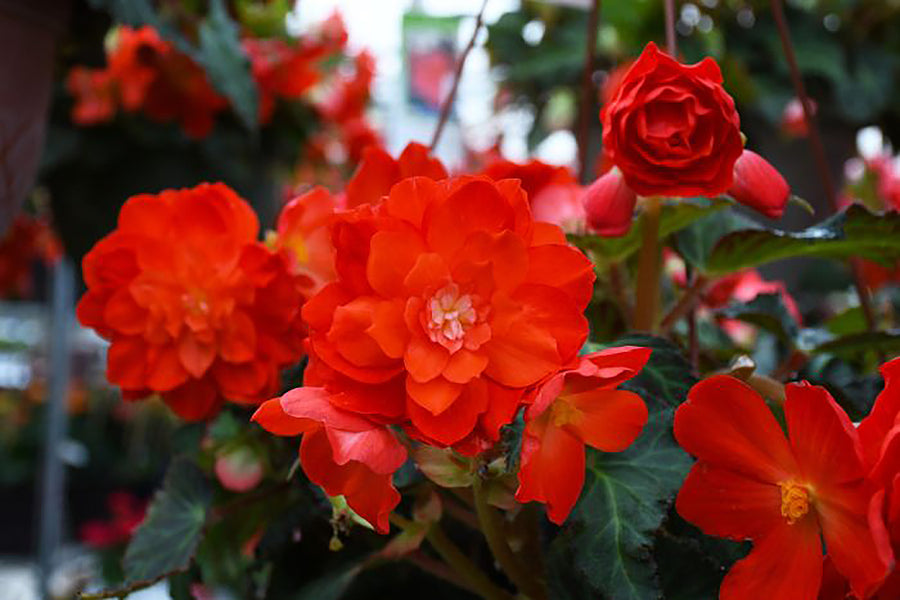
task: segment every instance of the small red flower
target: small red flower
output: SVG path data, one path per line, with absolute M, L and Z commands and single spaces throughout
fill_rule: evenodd
M 72 109 L 72 121 L 80 125 L 91 125 L 107 122 L 113 119 L 118 108 L 118 99 L 116 83 L 110 72 L 104 69 L 92 69 L 84 67 L 74 67 L 69 71 L 66 81 L 66 89 L 75 99 L 75 103 Z
M 602 236 L 613 237 L 623 236 L 630 230 L 637 198 L 636 194 L 627 186 L 621 173 L 617 168 L 613 168 L 590 185 L 585 192 L 584 204 L 587 215 L 587 222 L 589 229 Z
M 242 46 L 250 60 L 252 73 L 259 89 L 259 119 L 261 123 L 268 123 L 271 118 L 277 98 L 296 99 L 301 97 L 322 79 L 316 63 L 326 51 L 323 47 L 302 44 L 298 42 L 292 44 L 280 39 L 263 39 L 247 38 L 242 41 Z
M 824 389 L 806 384 L 788 384 L 784 406 L 788 434 L 787 438 L 762 398 L 745 383 L 723 374 L 706 379 L 693 387 L 687 400 L 676 412 L 674 431 L 679 444 L 698 459 L 679 492 L 676 507 L 680 515 L 710 535 L 755 542 L 751 553 L 732 567 L 719 589 L 721 599 L 815 600 L 823 575 L 823 540 L 836 569 L 850 580 L 854 593 L 865 598 L 881 584 L 893 566 L 893 556 L 880 511 L 884 495 L 868 482 L 860 436 L 845 414 Z
M 806 120 L 802 104 L 798 98 L 794 97 L 785 105 L 782 115 L 781 126 L 782 131 L 789 136 L 796 137 L 807 137 L 809 130 L 809 126 Z M 809 100 L 812 109 L 812 113 L 815 114 L 817 110 L 816 102 Z
M 323 188 L 317 187 L 295 198 L 285 205 L 278 218 L 274 246 L 286 254 L 292 271 L 305 298 L 310 297 L 327 283 L 335 278 L 334 257 L 334 249 L 331 240 L 331 228 L 336 208 L 336 200 L 332 194 Z
M 353 208 L 365 204 L 375 204 L 388 194 L 393 186 L 401 180 L 420 175 L 435 180 L 445 179 L 448 175 L 444 165 L 436 158 L 432 157 L 428 148 L 416 142 L 410 142 L 396 160 L 381 147 L 377 145 L 368 146 L 363 152 L 361 161 L 351 180 L 347 183 L 344 204 L 346 208 Z
M 650 356 L 651 349 L 625 346 L 606 350 L 583 356 L 571 367 L 555 373 L 536 389 L 525 416 L 526 424 L 522 445 L 518 488 L 515 498 L 520 502 L 537 501 L 546 503 L 549 519 L 559 525 L 566 519 L 577 500 L 583 485 L 585 473 L 585 445 L 607 452 L 621 452 L 634 441 L 647 421 L 648 413 L 643 400 L 633 392 L 615 389 L 620 383 L 637 375 Z
M 613 163 L 620 168 L 630 188 L 642 196 L 715 196 L 723 193 L 731 186 L 734 166 L 743 149 L 739 126 L 739 118 L 732 99 L 722 87 L 722 75 L 717 64 L 710 57 L 694 65 L 684 65 L 662 52 L 651 41 L 628 71 L 611 100 L 604 107 L 601 113 L 604 149 Z
M 95 520 L 84 523 L 81 527 L 79 532 L 81 541 L 92 548 L 101 549 L 127 542 L 136 528 L 144 521 L 147 503 L 127 492 L 118 491 L 108 494 L 106 501 L 110 516 L 108 520 Z
M 785 180 L 775 168 L 758 154 L 748 150 L 744 150 L 734 167 L 734 180 L 728 192 L 735 200 L 756 210 L 771 219 L 777 219 L 781 217 L 786 207 L 790 197 L 790 188 Z
M 565 230 L 574 232 L 583 230 L 585 215 L 582 189 L 569 169 L 562 166 L 553 166 L 534 159 L 522 164 L 499 158 L 491 162 L 481 173 L 494 180 L 519 179 L 523 189 L 527 193 L 533 214 L 536 221 L 552 223 L 561 227 Z
M 407 452 L 389 429 L 361 416 L 338 408 L 330 399 L 331 394 L 326 388 L 304 387 L 292 390 L 280 397 L 264 402 L 252 418 L 270 433 L 283 436 L 303 435 L 300 448 L 300 460 L 304 470 L 311 481 L 322 487 L 329 496 L 343 495 L 352 509 L 382 533 L 389 532 L 388 516 L 399 502 L 400 496 L 392 483 L 392 475 L 406 460 Z
M 165 191 L 158 195 L 141 195 L 130 198 L 120 212 L 117 229 L 103 239 L 84 257 L 83 268 L 87 291 L 78 304 L 78 319 L 111 341 L 108 353 L 108 377 L 131 399 L 158 392 L 174 411 L 187 420 L 203 419 L 215 413 L 224 400 L 255 404 L 270 396 L 278 389 L 280 368 L 297 361 L 302 354 L 303 329 L 298 312 L 302 301 L 285 258 L 257 241 L 258 221 L 250 206 L 224 184 L 202 184 L 193 189 Z

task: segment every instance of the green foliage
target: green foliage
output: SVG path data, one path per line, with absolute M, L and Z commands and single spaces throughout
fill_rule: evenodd
M 337 600 L 342 597 L 359 574 L 363 567 L 362 562 L 354 562 L 340 569 L 328 572 L 306 585 L 294 596 L 292 600 Z
M 638 393 L 645 400 L 652 411 L 656 409 L 675 408 L 683 402 L 689 390 L 697 381 L 689 364 L 678 347 L 666 339 L 644 334 L 630 334 L 616 340 L 613 346 L 633 345 L 652 348 L 653 351 L 646 365 L 637 376 L 623 383 L 621 387 Z
M 776 293 L 769 294 L 761 294 L 750 301 L 745 303 L 734 303 L 719 311 L 720 315 L 728 318 L 737 319 L 755 325 L 772 333 L 782 342 L 789 346 L 793 346 L 800 327 L 788 310 L 781 295 Z
M 251 130 L 255 130 L 258 123 L 258 107 L 259 101 L 257 89 L 251 73 L 249 60 L 243 51 L 238 33 L 238 27 L 230 18 L 225 8 L 223 0 L 211 0 L 208 14 L 199 27 L 199 57 L 213 85 L 230 100 L 233 108 L 245 126 Z
M 569 518 L 565 528 L 552 544 L 549 565 L 553 597 L 568 598 L 585 598 L 600 595 L 611 600 L 648 600 L 658 598 L 660 594 L 655 562 L 651 554 L 655 532 L 663 522 L 668 504 L 680 485 L 690 465 L 690 459 L 676 444 L 671 433 L 672 410 L 654 412 L 638 440 L 623 453 L 607 454 L 588 449 L 586 479 L 581 498 Z M 576 569 L 578 576 L 583 577 L 593 593 L 589 595 L 580 594 L 559 584 L 572 576 L 558 571 L 567 567 Z
M 816 225 L 798 232 L 789 232 L 772 229 L 760 229 L 737 231 L 725 236 L 716 243 L 707 260 L 704 271 L 709 275 L 718 276 L 788 258 L 803 257 L 830 258 L 835 259 L 866 258 L 887 265 L 900 258 L 900 214 L 890 213 L 879 215 L 871 213 L 859 205 L 854 205 Z
M 124 559 L 124 567 L 127 579 L 131 581 L 151 580 L 172 572 L 187 568 L 201 539 L 212 497 L 211 488 L 203 472 L 193 463 L 184 457 L 173 461 L 166 475 L 162 488 L 156 493 L 150 506 L 145 520 L 136 531 L 129 544 Z
M 569 235 L 569 241 L 581 249 L 591 252 L 598 264 L 603 264 L 622 261 L 637 251 L 641 245 L 641 227 L 639 222 L 634 224 L 626 235 L 616 238 L 608 238 L 595 235 Z M 701 199 L 686 200 L 663 205 L 660 218 L 660 237 L 664 238 L 680 231 L 694 223 L 728 206 L 726 202 Z
M 682 258 L 689 264 L 703 271 L 712 250 L 725 235 L 740 230 L 755 229 L 759 227 L 756 223 L 744 216 L 732 210 L 720 210 L 703 216 L 675 234 L 675 240 L 678 251 Z

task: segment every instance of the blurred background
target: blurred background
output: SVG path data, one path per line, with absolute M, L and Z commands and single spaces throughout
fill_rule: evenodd
M 121 553 L 171 455 L 205 435 L 198 427 L 181 427 L 160 402 L 126 403 L 104 382 L 105 342 L 74 322 L 74 303 L 83 288 L 78 264 L 94 243 L 113 228 L 119 207 L 131 195 L 224 180 L 255 206 L 264 228 L 271 228 L 283 202 L 316 184 L 339 192 L 370 144 L 380 144 L 395 156 L 411 140 L 429 144 L 463 52 L 484 15 L 461 75 L 455 102 L 435 153 L 454 171 L 476 171 L 499 156 L 519 162 L 534 158 L 566 168 L 586 184 L 604 170 L 598 112 L 612 84 L 649 40 L 664 40 L 663 0 L 602 0 L 587 105 L 581 100 L 590 0 L 71 0 L 0 0 L 0 459 L 0 599 L 69 598 L 84 585 L 118 581 Z M 830 169 L 844 196 L 877 208 L 900 207 L 900 170 L 890 142 L 900 143 L 900 0 L 791 0 L 785 7 L 801 70 L 819 120 Z M 736 99 L 749 146 L 772 162 L 817 214 L 792 204 L 779 227 L 801 229 L 828 214 L 825 191 L 808 146 L 808 127 L 796 97 L 767 0 L 676 1 L 679 53 L 686 63 L 712 55 L 722 67 L 726 88 Z M 775 266 L 768 274 L 786 280 L 806 319 L 822 318 L 822 295 L 847 303 L 848 274 L 813 262 Z M 579 119 L 587 124 L 586 162 L 579 166 Z M 169 598 L 162 583 L 132 598 Z M 224 588 L 196 598 L 240 598 Z

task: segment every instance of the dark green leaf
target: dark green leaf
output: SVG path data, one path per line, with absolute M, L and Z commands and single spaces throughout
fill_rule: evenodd
M 642 396 L 652 411 L 656 409 L 677 407 L 685 400 L 689 390 L 697 381 L 689 364 L 678 347 L 666 339 L 644 334 L 630 334 L 616 340 L 611 346 L 633 345 L 652 348 L 653 351 L 646 365 L 636 377 L 623 383 L 621 387 L 636 392 Z
M 707 261 L 705 272 L 710 275 L 723 275 L 747 268 L 756 267 L 777 260 L 796 257 L 810 257 L 839 259 L 866 258 L 887 265 L 900 258 L 900 213 L 889 213 L 878 215 L 872 214 L 860 205 L 853 205 L 848 209 L 837 214 L 817 225 L 798 232 L 790 232 L 768 229 L 735 232 L 725 236 L 717 243 Z
M 669 504 L 691 465 L 689 456 L 677 446 L 671 434 L 672 410 L 654 413 L 638 440 L 623 453 L 608 454 L 588 449 L 586 477 L 582 494 L 563 531 L 551 544 L 551 559 L 548 565 L 553 597 L 585 597 L 571 595 L 564 582 L 583 577 L 593 591 L 590 597 L 600 596 L 612 600 L 655 600 L 661 595 L 655 564 L 651 552 L 654 534 L 663 522 Z M 578 573 L 573 579 L 571 568 Z
M 703 270 L 710 252 L 719 240 L 726 235 L 735 231 L 755 228 L 759 227 L 753 221 L 734 211 L 719 211 L 702 217 L 679 232 L 676 237 L 678 250 L 682 257 L 689 263 Z
M 850 334 L 838 337 L 817 345 L 812 351 L 817 354 L 831 354 L 846 358 L 859 357 L 870 352 L 879 352 L 891 357 L 900 354 L 900 329 L 866 332 Z
M 745 303 L 734 303 L 719 311 L 719 314 L 727 318 L 736 319 L 755 325 L 772 333 L 787 345 L 792 346 L 799 331 L 799 327 L 796 321 L 787 308 L 781 295 L 776 293 L 760 294 L 750 301 Z
M 156 493 L 151 503 L 145 520 L 136 531 L 129 544 L 124 557 L 124 567 L 127 579 L 131 581 L 151 580 L 168 573 L 186 568 L 193 556 L 201 537 L 212 495 L 207 478 L 195 464 L 184 458 L 176 458 L 170 466 L 161 489 Z
M 258 123 L 258 95 L 256 86 L 251 74 L 249 61 L 241 46 L 237 24 L 232 21 L 225 8 L 223 0 L 212 0 L 208 14 L 200 25 L 199 36 L 200 45 L 199 56 L 213 85 L 229 99 L 233 108 L 248 129 L 255 130 Z
M 363 563 L 355 563 L 327 573 L 306 585 L 294 596 L 294 600 L 337 600 L 342 597 L 357 576 L 363 569 Z
M 573 235 L 569 236 L 570 241 L 580 248 L 593 252 L 596 259 L 599 263 L 610 262 L 618 262 L 626 258 L 638 250 L 641 244 L 641 232 L 640 221 L 637 221 L 625 236 L 617 238 L 606 238 L 594 235 Z M 729 206 L 727 202 L 721 201 L 712 202 L 701 199 L 695 201 L 685 200 L 663 206 L 660 219 L 660 237 L 666 237 L 681 230 L 704 217 Z

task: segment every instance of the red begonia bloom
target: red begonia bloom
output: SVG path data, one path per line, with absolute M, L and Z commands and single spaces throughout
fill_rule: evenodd
M 336 208 L 336 198 L 324 188 L 317 187 L 291 200 L 282 210 L 278 218 L 276 230 L 275 246 L 287 255 L 292 272 L 298 280 L 298 286 L 305 298 L 310 297 L 335 277 L 334 258 L 334 250 L 331 240 L 331 226 Z
M 113 119 L 118 107 L 117 85 L 109 71 L 105 69 L 94 69 L 83 67 L 73 67 L 69 72 L 66 78 L 66 89 L 75 99 L 71 115 L 73 122 L 80 125 L 91 125 L 107 122 Z
M 0 298 L 28 297 L 32 291 L 33 277 L 33 269 L 38 259 L 49 265 L 58 260 L 62 253 L 61 244 L 50 226 L 45 220 L 20 213 L 13 221 L 9 228 L 0 240 Z
M 780 173 L 762 157 L 751 151 L 745 150 L 735 164 L 734 173 L 734 180 L 728 192 L 735 200 L 761 213 L 769 218 L 776 219 L 780 218 L 783 214 L 790 197 L 790 187 Z
M 339 408 L 330 399 L 330 393 L 322 387 L 305 387 L 292 390 L 283 395 L 262 404 L 252 418 L 272 434 L 284 436 L 303 435 L 300 448 L 300 460 L 304 470 L 311 481 L 322 487 L 329 496 L 343 495 L 351 508 L 383 534 L 389 530 L 388 516 L 401 497 L 391 482 L 392 475 L 406 460 L 406 451 L 389 429 L 366 418 Z
M 263 39 L 247 38 L 242 41 L 242 46 L 250 60 L 252 73 L 259 92 L 259 119 L 261 123 L 269 123 L 274 110 L 276 98 L 296 99 L 301 97 L 321 79 L 321 73 L 316 64 L 325 52 L 324 47 L 295 43 L 291 44 L 281 39 Z
M 79 537 L 83 543 L 93 548 L 101 549 L 127 542 L 136 528 L 143 522 L 146 513 L 147 503 L 127 492 L 117 491 L 109 494 L 105 500 L 109 511 L 110 518 L 106 520 L 94 520 L 84 523 L 79 530 Z
M 567 231 L 575 232 L 583 230 L 585 218 L 585 209 L 582 197 L 584 192 L 572 173 L 567 167 L 550 165 L 534 159 L 522 164 L 502 159 L 493 160 L 481 173 L 495 180 L 510 179 L 519 179 L 523 188 L 527 194 L 535 220 L 555 224 Z
M 623 236 L 630 230 L 633 219 L 637 196 L 626 184 L 621 173 L 617 168 L 613 168 L 593 182 L 586 190 L 584 204 L 587 216 L 587 222 L 589 229 L 602 236 L 613 237 Z
M 516 181 L 495 182 L 483 177 L 459 177 L 436 182 L 422 176 L 400 181 L 379 204 L 361 206 L 336 216 L 333 228 L 337 280 L 324 288 L 304 305 L 303 316 L 310 329 L 311 354 L 322 362 L 326 386 L 339 391 L 351 386 L 376 389 L 379 385 L 390 393 L 356 394 L 354 410 L 402 425 L 416 438 L 444 446 L 466 442 L 470 449 L 478 447 L 471 436 L 495 439 L 500 426 L 512 419 L 521 391 L 570 363 L 586 339 L 588 328 L 583 312 L 591 296 L 594 276 L 590 261 L 568 244 L 558 227 L 533 221 L 525 194 Z
M 884 495 L 868 482 L 860 436 L 845 414 L 824 389 L 803 383 L 787 385 L 784 409 L 788 433 L 787 438 L 763 400 L 752 388 L 732 377 L 722 375 L 709 378 L 692 387 L 687 401 L 676 412 L 674 431 L 679 444 L 698 459 L 684 483 L 675 504 L 680 515 L 710 535 L 755 542 L 752 552 L 733 566 L 722 583 L 719 596 L 724 600 L 741 599 L 793 600 L 816 599 L 823 575 L 823 540 L 836 569 L 850 580 L 853 593 L 866 598 L 880 585 L 893 566 L 893 557 L 881 513 Z
M 585 445 L 607 452 L 621 452 L 634 441 L 647 421 L 648 411 L 642 399 L 633 392 L 615 389 L 620 383 L 635 376 L 648 360 L 652 349 L 626 346 L 608 349 L 581 357 L 573 366 L 553 374 L 535 390 L 533 399 L 526 412 L 526 425 L 522 442 L 519 482 L 516 498 L 519 502 L 537 501 L 547 503 L 548 518 L 559 525 L 566 519 L 577 500 L 583 486 L 585 474 Z
M 630 68 L 611 99 L 602 110 L 604 152 L 622 172 L 629 187 L 637 193 L 646 196 L 714 196 L 724 193 L 732 184 L 734 165 L 743 150 L 738 117 L 733 100 L 722 87 L 722 76 L 718 65 L 709 57 L 694 65 L 684 65 L 662 52 L 651 42 Z
M 224 400 L 255 404 L 271 396 L 279 388 L 279 369 L 296 361 L 302 354 L 303 329 L 299 314 L 302 298 L 295 285 L 286 258 L 256 241 L 259 225 L 252 208 L 224 184 L 203 184 L 191 189 L 165 191 L 158 195 L 141 195 L 130 198 L 120 212 L 117 229 L 100 241 L 84 258 L 83 269 L 87 290 L 78 305 L 78 319 L 111 341 L 108 356 L 108 378 L 133 399 L 157 392 L 176 413 L 188 420 L 203 419 L 215 413 Z
M 345 208 L 354 208 L 363 204 L 375 204 L 388 194 L 391 188 L 401 180 L 420 175 L 435 180 L 445 179 L 448 174 L 442 163 L 436 158 L 432 157 L 428 148 L 416 142 L 410 142 L 396 160 L 382 148 L 376 145 L 369 146 L 362 152 L 362 160 L 353 176 L 347 184 L 345 195 Z

